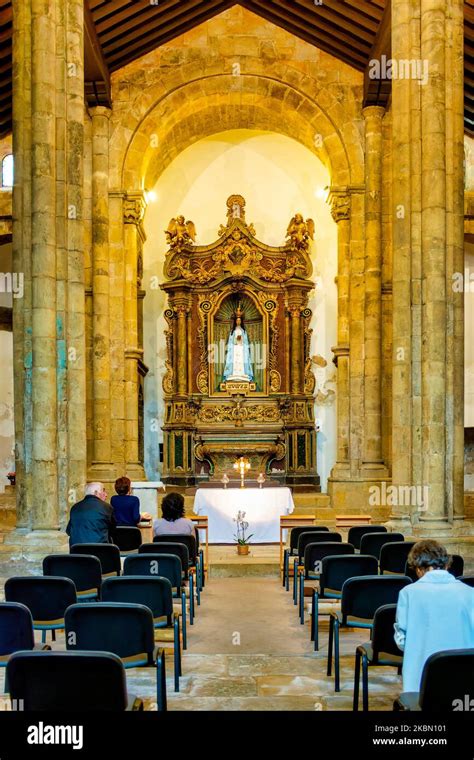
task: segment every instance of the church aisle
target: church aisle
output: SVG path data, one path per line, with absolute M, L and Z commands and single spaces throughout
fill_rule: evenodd
M 317 654 L 312 651 L 308 626 L 300 626 L 291 598 L 274 577 L 237 577 L 212 579 L 206 586 L 195 625 L 188 629 L 188 650 L 183 656 L 183 674 L 180 694 L 174 694 L 169 680 L 168 705 L 169 710 L 269 711 L 280 710 L 302 711 L 352 709 L 354 653 L 356 644 L 366 639 L 364 632 L 345 633 L 341 638 L 341 694 L 335 694 L 333 680 L 326 676 L 327 624 L 322 624 L 321 649 Z M 370 685 L 371 709 L 392 710 L 394 696 L 399 693 L 401 680 L 393 670 L 379 669 L 379 675 L 372 673 Z M 144 671 L 129 671 L 130 691 L 144 696 L 153 695 L 153 681 L 146 687 L 143 676 Z

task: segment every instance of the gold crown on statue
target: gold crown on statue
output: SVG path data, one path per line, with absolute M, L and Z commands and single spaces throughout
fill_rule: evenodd
M 236 310 L 236 317 L 241 317 L 243 316 L 243 312 L 241 307 L 241 303 L 239 301 L 239 303 Z

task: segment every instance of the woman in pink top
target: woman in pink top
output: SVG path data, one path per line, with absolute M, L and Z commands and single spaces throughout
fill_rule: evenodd
M 185 517 L 184 498 L 180 493 L 172 492 L 165 496 L 162 503 L 162 512 L 163 518 L 154 520 L 153 527 L 153 532 L 154 536 L 162 535 L 187 534 L 195 536 L 195 530 L 193 522 Z

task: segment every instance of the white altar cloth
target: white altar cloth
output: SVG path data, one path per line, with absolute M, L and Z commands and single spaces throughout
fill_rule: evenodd
M 278 543 L 280 539 L 280 516 L 292 513 L 294 509 L 293 499 L 290 489 L 286 487 L 273 488 L 233 488 L 223 489 L 203 488 L 196 491 L 193 511 L 197 514 L 208 515 L 209 543 L 235 543 L 236 524 L 233 520 L 239 511 L 245 511 L 245 519 L 249 524 L 246 535 L 253 534 L 250 543 Z

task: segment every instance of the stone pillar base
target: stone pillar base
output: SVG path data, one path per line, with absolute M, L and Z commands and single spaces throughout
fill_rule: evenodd
M 0 546 L 0 574 L 8 576 L 29 573 L 40 574 L 42 570 L 42 560 L 47 554 L 60 553 L 69 553 L 69 539 L 65 532 L 56 530 L 38 530 L 34 531 L 24 528 L 17 528 L 5 534 L 3 542 Z
M 336 465 L 331 476 L 328 480 L 327 491 L 331 501 L 331 506 L 336 514 L 364 514 L 371 515 L 373 524 L 385 523 L 389 519 L 391 507 L 384 504 L 372 504 L 373 498 L 370 488 L 375 486 L 380 488 L 380 483 L 387 478 L 365 480 L 336 477 Z
M 138 462 L 134 463 L 130 463 L 126 464 L 125 471 L 126 476 L 132 481 L 146 481 L 146 476 L 144 468 L 142 464 Z
M 118 476 L 117 471 L 117 467 L 111 462 L 97 462 L 99 463 L 94 463 L 88 468 L 87 475 L 87 482 L 92 483 L 99 482 L 104 484 L 109 483 L 114 483 Z

